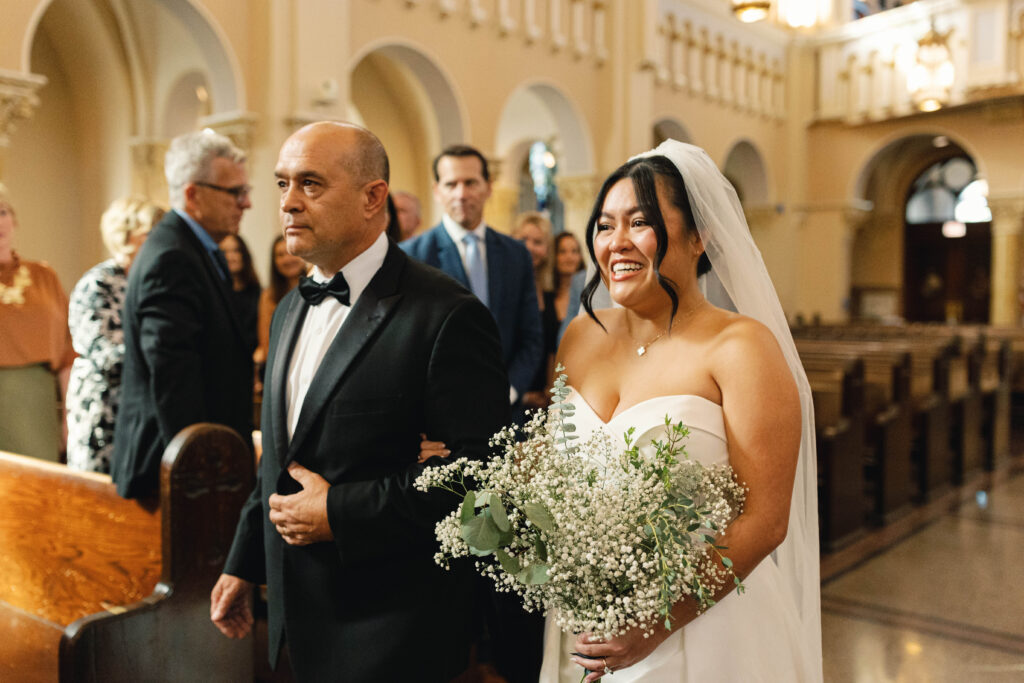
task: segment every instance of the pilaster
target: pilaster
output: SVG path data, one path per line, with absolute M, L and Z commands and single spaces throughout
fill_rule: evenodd
M 989 204 L 992 214 L 992 289 L 990 307 L 990 322 L 995 325 L 1020 326 L 1022 322 L 1021 318 L 1022 286 L 1024 282 L 1021 271 L 1021 244 L 1024 231 L 1024 196 L 990 197 Z

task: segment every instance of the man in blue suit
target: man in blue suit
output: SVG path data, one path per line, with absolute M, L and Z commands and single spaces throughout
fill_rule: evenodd
M 483 220 L 484 206 L 492 191 L 486 158 L 477 150 L 464 144 L 447 147 L 433 162 L 435 197 L 445 211 L 441 223 L 425 233 L 399 244 L 409 255 L 443 271 L 464 285 L 486 305 L 497 322 L 510 386 L 510 402 L 519 420 L 523 415 L 520 400 L 544 359 L 542 333 L 531 257 L 521 243 L 488 227 Z M 490 580 L 477 584 L 489 594 L 484 600 L 488 634 L 478 655 L 482 661 L 490 660 L 509 683 L 533 683 L 538 680 L 543 652 L 543 618 L 537 614 L 525 613 L 515 595 L 494 593 Z
M 445 211 L 442 222 L 427 232 L 399 245 L 411 256 L 443 271 L 472 291 L 488 308 L 497 322 L 510 384 L 510 402 L 515 409 L 543 360 L 542 331 L 530 254 L 521 243 L 488 227 L 483 220 L 484 205 L 492 193 L 487 161 L 479 151 L 470 146 L 454 145 L 445 149 L 433 162 L 434 195 Z

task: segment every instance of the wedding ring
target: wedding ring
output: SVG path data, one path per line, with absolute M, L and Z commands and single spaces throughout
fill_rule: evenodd
M 604 669 L 603 673 L 607 675 L 613 675 L 614 671 L 608 666 L 607 660 L 606 658 L 602 658 L 602 660 L 604 664 Z

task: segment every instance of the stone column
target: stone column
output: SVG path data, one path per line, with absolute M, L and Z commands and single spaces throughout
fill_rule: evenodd
M 132 163 L 132 193 L 145 196 L 161 204 L 166 204 L 168 196 L 167 186 L 164 171 L 164 161 L 168 142 L 137 139 L 130 142 L 130 147 Z
M 566 230 L 575 234 L 580 241 L 581 245 L 585 245 L 586 224 L 589 219 L 597 193 L 600 188 L 600 179 L 594 174 L 584 174 L 569 176 L 560 176 L 555 179 L 564 208 L 564 225 Z
M 1021 289 L 1024 282 L 1021 271 L 1022 264 L 1021 260 L 1022 234 L 1024 230 L 1024 196 L 989 198 L 989 204 L 992 214 L 992 281 L 990 307 L 990 324 L 997 325 L 1020 326 L 1022 322 L 1021 317 Z
M 495 181 L 492 186 L 492 194 L 485 207 L 485 213 L 484 217 L 488 225 L 503 233 L 510 234 L 512 230 L 514 220 L 518 212 L 519 200 L 519 186 L 512 186 L 500 181 Z
M 0 180 L 4 174 L 4 163 L 11 136 L 15 130 L 18 121 L 30 118 L 40 103 L 36 91 L 46 83 L 47 79 L 40 75 L 17 72 L 0 69 Z

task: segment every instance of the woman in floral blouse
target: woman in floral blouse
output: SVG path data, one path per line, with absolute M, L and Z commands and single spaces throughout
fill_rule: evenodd
M 164 213 L 160 207 L 143 197 L 134 196 L 115 200 L 103 215 L 101 222 L 102 238 L 112 258 L 93 267 L 79 281 L 72 292 L 69 310 L 69 323 L 75 350 L 80 355 L 73 364 L 67 398 L 68 418 L 67 462 L 70 468 L 108 473 L 116 415 L 119 402 L 122 366 L 125 351 L 121 318 L 129 269 L 140 245 Z
M 5 187 L 0 183 L 0 449 L 56 462 L 62 450 L 62 434 L 58 398 L 64 397 L 74 353 L 68 332 L 67 313 L 67 298 L 54 270 L 44 262 L 21 260 L 13 247 L 14 234 L 18 224 Z

